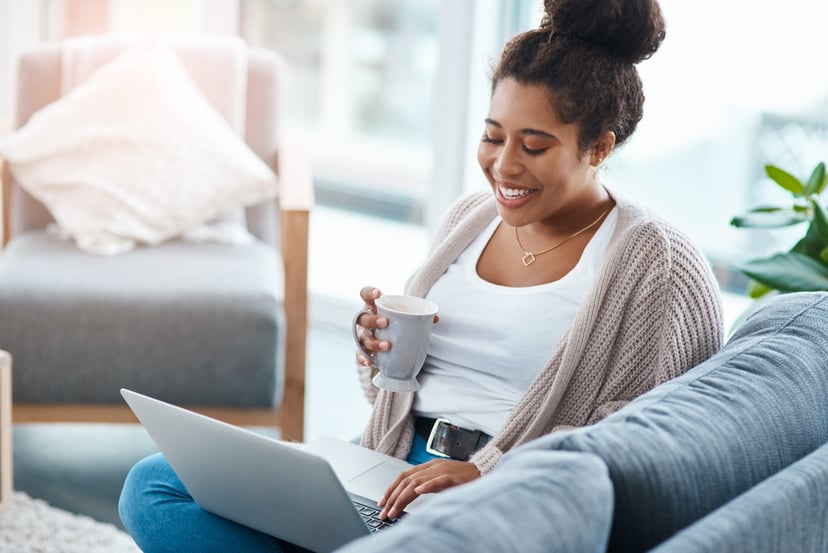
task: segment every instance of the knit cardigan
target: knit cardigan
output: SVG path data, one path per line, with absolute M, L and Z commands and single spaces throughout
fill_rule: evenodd
M 618 219 L 601 266 L 571 324 L 558 344 L 549 344 L 552 353 L 497 435 L 470 459 L 483 474 L 491 470 L 508 450 L 551 432 L 595 423 L 655 386 L 684 373 L 717 352 L 723 343 L 724 327 L 719 289 L 707 260 L 681 232 L 651 212 L 609 190 L 617 206 Z M 405 293 L 422 296 L 497 215 L 495 201 L 490 191 L 465 196 L 454 204 L 439 227 L 429 256 L 408 281 Z M 412 409 L 415 392 L 391 392 L 375 388 L 370 382 L 372 367 L 359 367 L 360 379 L 373 408 L 361 445 L 400 458 L 406 458 L 414 437 Z

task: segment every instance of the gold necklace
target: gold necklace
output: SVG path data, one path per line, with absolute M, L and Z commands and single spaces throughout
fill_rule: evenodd
M 516 241 L 519 247 L 524 254 L 521 259 L 525 267 L 527 267 L 535 262 L 536 258 L 557 248 L 571 240 L 594 226 L 611 210 L 613 206 L 611 206 L 606 210 L 596 219 L 589 224 L 563 240 L 546 249 L 536 253 L 526 250 L 519 239 L 517 227 L 513 227 Z

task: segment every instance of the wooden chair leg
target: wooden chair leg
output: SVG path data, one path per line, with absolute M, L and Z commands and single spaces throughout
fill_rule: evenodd
M 282 237 L 290 237 L 283 240 L 283 253 L 285 261 L 285 289 L 286 347 L 284 387 L 280 416 L 283 440 L 304 441 L 306 351 L 307 335 L 307 252 L 309 215 L 307 211 L 282 212 Z

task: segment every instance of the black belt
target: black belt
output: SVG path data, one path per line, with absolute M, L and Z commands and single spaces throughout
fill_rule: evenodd
M 433 455 L 459 460 L 466 461 L 491 440 L 491 436 L 479 430 L 470 430 L 451 424 L 448 420 L 440 418 L 415 417 L 415 432 L 426 441 L 426 451 Z

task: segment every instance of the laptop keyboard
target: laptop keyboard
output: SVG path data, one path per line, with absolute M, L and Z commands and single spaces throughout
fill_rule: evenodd
M 387 519 L 383 520 L 379 518 L 380 510 L 375 506 L 367 505 L 357 500 L 352 498 L 352 501 L 357 510 L 372 533 L 385 529 L 397 522 L 401 518 Z

